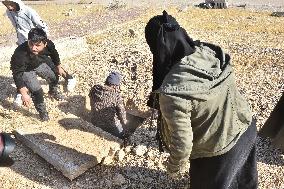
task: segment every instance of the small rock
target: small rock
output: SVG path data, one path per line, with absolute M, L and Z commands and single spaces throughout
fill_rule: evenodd
M 130 153 L 132 148 L 132 146 L 129 146 L 125 147 L 124 151 L 126 152 L 124 153 Z
M 119 174 L 116 174 L 113 179 L 113 185 L 119 186 L 124 184 L 126 181 L 126 180 L 123 175 Z
M 142 145 L 139 145 L 135 147 L 134 150 L 135 155 L 142 156 L 147 152 L 147 147 Z
M 108 187 L 106 188 L 110 188 L 112 186 L 112 182 L 110 180 L 106 180 L 104 181 L 105 185 L 106 186 Z
M 135 35 L 135 33 L 133 29 L 129 29 L 130 37 L 134 37 Z
M 116 152 L 120 150 L 119 148 L 115 147 L 113 148 L 112 146 L 109 151 L 108 156 L 114 156 Z
M 148 177 L 146 179 L 145 177 L 145 182 L 149 183 L 153 183 L 153 180 L 155 179 Z
M 122 149 L 118 151 L 117 151 L 115 155 L 116 160 L 121 161 L 124 159 L 125 155 L 125 153 L 123 149 Z
M 155 158 L 155 152 L 153 150 L 149 150 L 147 153 L 147 157 L 152 160 L 156 159 Z
M 113 157 L 112 156 L 108 156 L 104 158 L 103 163 L 105 165 L 110 165 L 113 161 Z

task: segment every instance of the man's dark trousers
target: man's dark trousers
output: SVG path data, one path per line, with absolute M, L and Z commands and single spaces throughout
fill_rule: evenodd
M 43 91 L 40 83 L 38 79 L 37 78 L 38 76 L 46 80 L 49 84 L 49 91 L 52 91 L 57 90 L 57 87 L 59 79 L 57 75 L 55 74 L 55 70 L 52 70 L 50 66 L 45 63 L 42 63 L 42 64 L 33 70 L 32 71 L 24 72 L 23 75 L 23 79 L 25 83 L 26 87 L 27 87 L 31 94 L 32 99 L 36 108 L 37 108 L 37 105 L 43 103 L 44 101 L 43 95 Z

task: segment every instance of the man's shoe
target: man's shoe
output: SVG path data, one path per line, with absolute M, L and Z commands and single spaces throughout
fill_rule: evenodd
M 41 121 L 44 122 L 45 121 L 49 121 L 50 119 L 47 112 L 39 112 L 39 116 Z
M 69 92 L 73 92 L 77 82 L 75 78 L 71 78 L 67 80 L 67 91 Z
M 15 98 L 14 97 L 14 102 L 13 102 L 15 106 L 19 106 L 18 107 L 22 106 L 23 102 L 22 99 L 22 95 L 18 93 L 17 94 Z
M 58 101 L 64 100 L 64 96 L 62 94 L 59 90 L 52 90 L 54 91 L 49 91 L 48 93 L 51 98 L 53 98 Z

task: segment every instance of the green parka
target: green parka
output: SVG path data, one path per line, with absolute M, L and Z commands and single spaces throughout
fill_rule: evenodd
M 161 87 L 158 91 L 159 95 L 160 110 L 162 115 L 161 128 L 161 136 L 170 154 L 169 162 L 172 167 L 177 169 L 181 164 L 189 158 L 193 159 L 197 158 L 217 156 L 225 153 L 231 149 L 236 143 L 240 136 L 246 131 L 252 120 L 252 114 L 249 106 L 247 102 L 237 89 L 235 82 L 235 77 L 229 55 L 224 53 L 220 47 L 210 44 L 202 43 L 201 47 L 196 47 L 195 53 L 185 57 L 179 62 L 174 65 L 166 76 Z

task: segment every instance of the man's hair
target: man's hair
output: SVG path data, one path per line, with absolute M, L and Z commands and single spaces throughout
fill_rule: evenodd
M 41 42 L 46 43 L 47 39 L 47 35 L 43 29 L 39 28 L 33 28 L 29 31 L 28 36 L 28 40 L 32 42 L 33 43 L 39 43 Z
M 6 6 L 6 7 L 10 5 L 15 6 L 16 7 L 16 11 L 19 11 L 20 9 L 19 4 L 15 2 L 7 0 L 5 0 L 1 2 Z

